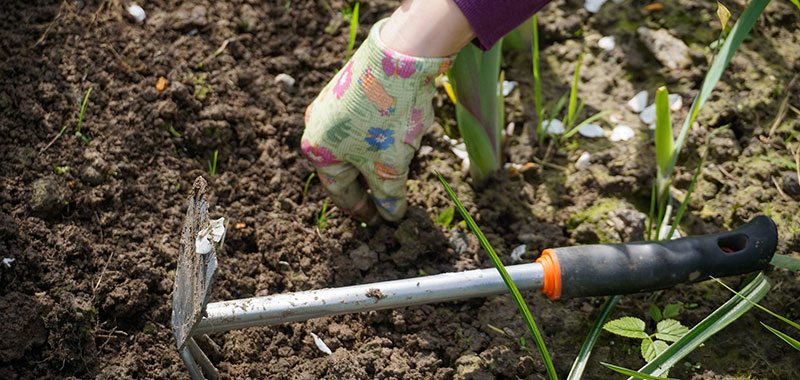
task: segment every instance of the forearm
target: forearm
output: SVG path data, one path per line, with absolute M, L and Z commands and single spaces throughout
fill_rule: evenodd
M 398 52 L 417 57 L 446 57 L 457 52 L 475 37 L 475 33 L 464 14 L 453 0 L 406 0 L 392 15 L 383 28 L 380 35 L 381 39 L 386 46 Z

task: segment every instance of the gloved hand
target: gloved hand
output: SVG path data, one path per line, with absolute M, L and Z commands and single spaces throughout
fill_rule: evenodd
M 324 88 L 315 100 L 307 107 L 305 115 L 305 129 L 301 143 L 302 152 L 316 167 L 321 182 L 336 205 L 356 218 L 372 225 L 380 223 L 380 219 L 396 221 L 403 217 L 407 207 L 406 196 L 406 182 L 409 164 L 419 146 L 423 133 L 433 122 L 432 98 L 435 91 L 434 79 L 449 68 L 453 58 L 418 58 L 396 52 L 386 47 L 380 40 L 379 35 L 385 19 L 375 24 L 361 47 Z M 362 176 L 371 191 L 370 197 L 358 176 Z

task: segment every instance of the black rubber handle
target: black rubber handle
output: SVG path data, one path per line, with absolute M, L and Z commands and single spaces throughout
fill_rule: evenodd
M 775 223 L 769 217 L 761 215 L 754 218 L 746 224 L 732 231 L 717 234 L 683 238 L 670 241 L 591 245 L 550 249 L 556 256 L 561 275 L 560 298 L 626 294 L 656 290 L 707 279 L 711 276 L 718 277 L 743 274 L 764 269 L 770 261 L 776 248 L 778 235 Z

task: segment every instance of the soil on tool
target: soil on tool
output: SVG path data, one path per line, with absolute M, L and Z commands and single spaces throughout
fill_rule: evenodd
M 552 246 L 641 239 L 655 167 L 651 133 L 624 104 L 637 92 L 665 84 L 685 102 L 674 120 L 682 121 L 706 71 L 709 45 L 719 34 L 713 2 L 667 0 L 660 11 L 646 11 L 639 2 L 610 3 L 591 16 L 580 1 L 556 0 L 540 13 L 545 105 L 551 108 L 569 85 L 579 51 L 585 51 L 579 91 L 588 112 L 609 109 L 617 119 L 638 131 L 635 139 L 622 143 L 576 137 L 560 148 L 545 167 L 537 165 L 511 180 L 504 171 L 486 188 L 475 190 L 443 135 L 455 125 L 453 108 L 444 95 L 437 96 L 437 123 L 422 141 L 425 146 L 412 165 L 409 183 L 410 211 L 402 222 L 367 229 L 335 210 L 324 229 L 316 231 L 325 196 L 316 178 L 303 190 L 312 169 L 299 152 L 304 108 L 342 64 L 350 25 L 341 15 L 344 1 L 146 1 L 144 23 L 129 18 L 121 1 L 80 0 L 4 2 L 0 27 L 0 257 L 14 260 L 0 266 L 0 379 L 75 378 L 188 378 L 169 331 L 170 301 L 186 195 L 197 175 L 209 179 L 211 216 L 231 219 L 211 301 L 491 267 L 473 236 L 432 222 L 451 203 L 432 173 L 437 169 L 447 178 L 507 264 L 513 247 L 528 245 L 524 260 L 534 260 L 539 250 Z M 209 354 L 225 379 L 538 379 L 547 374 L 511 298 L 497 297 L 325 318 L 267 328 L 233 331 L 212 336 L 222 351 Z M 676 198 L 685 193 L 711 130 L 727 125 L 731 129 L 716 136 L 682 228 L 686 234 L 710 233 L 737 226 L 759 213 L 771 214 L 780 228 L 779 254 L 800 251 L 797 177 L 786 165 L 763 157 L 791 160 L 786 145 L 797 146 L 800 79 L 789 85 L 800 68 L 800 12 L 788 1 L 773 1 L 740 49 L 690 133 L 674 181 Z M 671 377 L 798 379 L 797 352 L 759 325 L 771 317 L 754 311 L 734 323 L 674 367 Z M 533 292 L 525 293 L 561 378 L 565 376 L 603 300 L 592 298 L 553 302 Z M 521 165 L 544 153 L 529 133 L 534 119 L 530 54 L 525 49 L 504 55 L 505 78 L 521 82 L 507 99 L 508 120 L 517 126 L 506 147 L 507 158 Z M 647 320 L 650 304 L 685 303 L 677 319 L 693 326 L 731 296 L 713 282 L 623 298 L 613 317 L 629 315 Z M 636 341 L 601 333 L 585 379 L 613 378 L 600 361 L 637 369 L 643 364 Z M 688 44 L 692 66 L 669 71 L 641 44 L 635 28 L 665 29 Z M 775 268 L 766 271 L 774 286 L 762 304 L 796 321 L 800 316 L 798 275 Z M 393 11 L 398 1 L 363 1 L 357 41 L 364 41 L 370 25 Z M 610 35 L 615 36 L 617 45 L 610 53 L 597 47 L 598 38 Z M 592 153 L 589 169 L 576 171 L 573 163 L 585 151 Z M 76 136 L 81 103 L 91 87 L 80 135 Z M 334 351 L 329 357 L 316 348 L 312 331 Z M 274 79 L 282 72 L 297 79 L 293 87 Z M 726 3 L 736 16 L 743 9 L 741 0 Z

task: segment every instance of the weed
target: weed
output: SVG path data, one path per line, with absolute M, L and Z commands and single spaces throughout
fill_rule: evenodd
M 173 137 L 179 138 L 183 136 L 182 135 L 174 129 L 173 123 L 171 120 L 168 125 L 165 128 L 166 131 L 170 133 Z
M 350 27 L 348 44 L 346 53 L 345 57 L 345 61 L 349 60 L 350 55 L 354 47 L 359 22 L 358 20 L 360 3 L 356 3 L 352 10 L 348 7 L 343 11 L 343 15 L 345 18 L 349 18 L 350 23 Z
M 69 168 L 68 166 L 54 166 L 54 172 L 59 175 L 62 175 L 68 172 Z
M 210 176 L 213 177 L 215 176 L 217 167 L 218 151 L 219 150 L 215 150 L 213 159 L 213 163 L 211 160 L 208 161 Z
M 89 139 L 81 132 L 82 124 L 84 118 L 89 96 L 92 90 L 91 86 L 87 91 L 83 100 L 80 111 L 79 116 L 77 129 L 74 135 L 78 136 L 87 144 L 89 143 Z
M 652 335 L 645 332 L 645 322 L 639 318 L 627 316 L 607 322 L 603 327 L 603 329 L 617 335 L 630 338 L 641 339 L 641 354 L 645 361 L 649 362 L 655 359 L 655 357 L 665 351 L 669 345 L 667 342 L 675 342 L 687 333 L 689 329 L 676 320 L 672 319 L 661 319 L 660 311 L 656 330 Z
M 447 229 L 453 220 L 454 216 L 454 207 L 450 206 L 446 208 L 442 212 L 438 214 L 435 220 L 435 223 L 440 225 Z
M 328 226 L 328 222 L 331 218 L 331 213 L 335 210 L 333 209 L 328 210 L 328 200 L 326 199 L 323 204 L 323 206 L 320 212 L 317 217 L 317 230 L 322 231 Z
M 313 171 L 308 177 L 305 183 L 302 195 L 302 199 L 304 200 L 306 198 L 308 191 L 310 183 L 315 176 L 315 174 Z
M 183 78 L 184 81 L 189 81 L 193 82 L 193 95 L 196 99 L 200 100 L 204 100 L 207 96 L 212 87 L 211 83 L 206 83 L 208 77 L 208 73 L 202 73 L 195 75 L 192 73 L 186 73 Z M 202 68 L 202 61 L 198 65 Z

